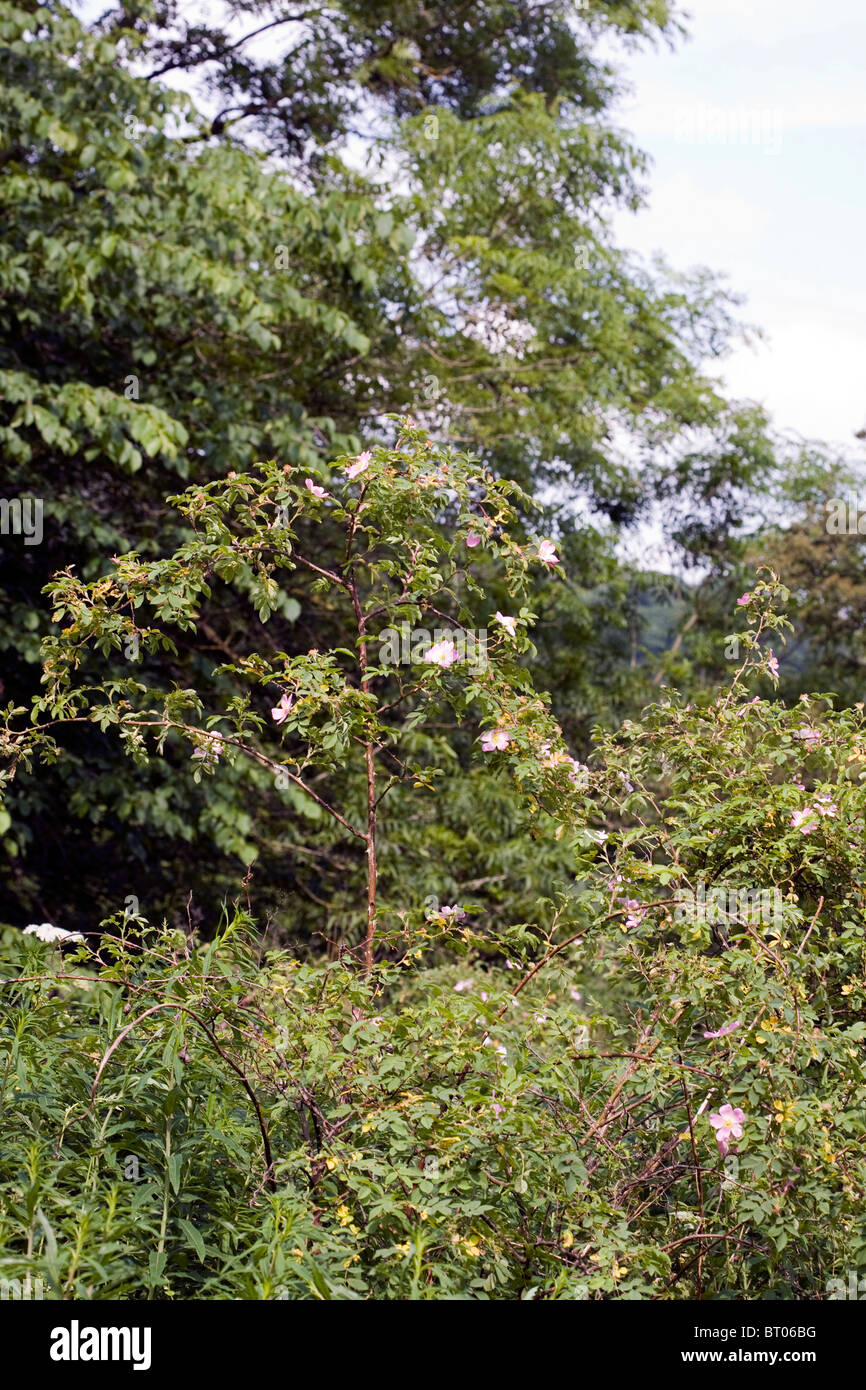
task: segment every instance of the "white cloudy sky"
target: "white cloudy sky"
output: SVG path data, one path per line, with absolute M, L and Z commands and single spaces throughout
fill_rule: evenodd
M 866 93 L 862 60 L 866 45 L 866 1 L 856 0 L 688 0 L 690 38 L 671 51 L 657 49 L 629 57 L 625 67 L 633 89 L 620 106 L 620 120 L 652 158 L 649 209 L 617 220 L 618 238 L 645 253 L 660 249 L 676 268 L 705 265 L 727 274 L 731 287 L 746 295 L 745 317 L 765 330 L 768 340 L 756 349 L 739 349 L 723 364 L 724 377 L 733 393 L 764 402 L 779 427 L 856 449 L 852 433 L 866 424 L 866 375 L 863 346 L 866 333 Z M 742 117 L 747 142 L 730 140 Z M 751 143 L 752 123 L 765 140 Z

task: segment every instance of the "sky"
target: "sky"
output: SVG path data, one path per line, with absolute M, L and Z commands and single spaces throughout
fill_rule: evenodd
M 765 331 L 765 341 L 756 347 L 740 347 L 717 368 L 732 394 L 764 403 L 778 428 L 860 452 L 852 434 L 866 425 L 866 178 L 866 87 L 862 63 L 866 41 L 866 0 L 690 0 L 687 38 L 671 50 L 651 48 L 618 60 L 632 90 L 619 104 L 618 119 L 651 158 L 648 209 L 616 217 L 617 240 L 647 255 L 660 250 L 675 269 L 704 266 L 725 274 L 729 287 L 747 297 L 741 315 Z

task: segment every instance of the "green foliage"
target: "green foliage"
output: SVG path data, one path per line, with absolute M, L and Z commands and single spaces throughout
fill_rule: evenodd
M 55 1296 L 86 1298 L 467 1298 L 522 1299 L 822 1297 L 863 1262 L 864 1004 L 862 861 L 866 727 L 859 711 L 834 712 L 820 699 L 792 710 L 748 696 L 747 680 L 768 663 L 757 637 L 780 624 L 769 606 L 780 596 L 771 579 L 756 586 L 743 637 L 752 654 L 738 681 L 721 698 L 694 708 L 670 697 L 616 735 L 604 736 L 576 782 L 550 753 L 528 757 L 535 733 L 518 698 L 502 715 L 515 734 L 506 756 L 527 791 L 560 821 L 573 860 L 574 885 L 542 921 L 489 928 L 471 903 L 402 916 L 378 936 L 379 963 L 360 973 L 349 957 L 311 963 L 270 947 L 240 908 L 210 942 L 122 917 L 105 926 L 98 953 L 4 934 L 3 1275 L 42 1277 Z M 721 1155 L 709 1119 L 730 1104 L 744 1116 Z
M 56 733 L 82 719 L 119 738 L 142 768 L 180 741 L 203 788 L 224 762 L 266 772 L 362 850 L 343 892 L 367 908 L 324 961 L 273 948 L 239 907 L 206 946 L 193 930 L 151 929 L 132 908 L 66 960 L 10 933 L 3 1023 L 5 1115 L 15 1137 L 5 1157 L 4 1268 L 45 1278 L 58 1297 L 531 1298 L 820 1297 L 862 1259 L 864 974 L 862 876 L 866 726 L 860 709 L 837 712 L 820 695 L 792 710 L 749 693 L 754 680 L 776 683 L 787 593 L 770 574 L 741 599 L 743 660 L 727 692 L 688 705 L 673 695 L 597 739 L 587 766 L 577 763 L 515 654 L 529 650 L 528 567 L 559 564 L 549 541 L 516 541 L 513 489 L 464 456 L 438 451 L 407 421 L 394 451 L 378 447 L 342 464 L 345 481 L 314 485 L 271 463 L 176 498 L 194 534 L 168 561 L 116 558 L 113 575 L 88 585 L 67 574 L 50 586 L 60 635 L 45 644 L 45 695 L 34 702 L 30 726 L 10 707 L 3 744 L 15 767 L 63 755 Z M 405 824 L 448 772 L 462 739 L 435 735 L 444 711 L 483 728 L 479 805 L 509 773 L 535 840 L 558 848 L 568 866 L 568 891 L 546 895 L 530 884 L 531 916 L 481 894 L 442 903 L 455 874 L 454 855 L 423 902 L 405 888 Z M 279 605 L 278 573 L 311 568 L 349 635 L 330 651 L 253 653 L 236 669 L 247 684 L 274 688 L 269 724 L 252 700 L 128 679 L 83 680 L 93 649 L 107 656 L 132 640 L 169 656 L 214 584 L 241 584 L 263 610 Z M 473 572 L 477 562 L 497 569 L 519 615 L 495 615 L 503 636 L 471 660 L 448 633 L 424 634 L 417 671 L 383 659 L 398 622 L 458 608 L 460 635 L 486 597 Z M 340 535 L 334 570 L 304 545 L 308 518 Z
M 465 723 L 495 724 L 508 701 L 520 700 L 524 718 L 556 728 L 530 687 L 519 658 L 531 648 L 525 632 L 530 568 L 541 568 L 542 541 L 519 543 L 511 533 L 521 492 L 462 455 L 435 449 L 418 429 L 406 424 L 397 450 L 375 449 L 341 464 L 346 478 L 317 485 L 286 465 L 262 464 L 252 473 L 189 489 L 175 500 L 192 536 L 168 561 L 117 556 L 112 575 L 86 583 L 67 573 L 50 585 L 57 636 L 44 641 L 44 694 L 32 705 L 36 729 L 17 728 L 24 707 L 8 715 L 6 785 L 22 759 L 63 760 L 65 745 L 46 727 L 86 723 L 118 733 L 121 745 L 144 768 L 150 747 L 184 785 L 226 781 L 244 807 L 255 797 L 258 814 L 225 822 L 220 801 L 204 789 L 187 833 L 230 850 L 249 864 L 261 854 L 320 851 L 315 896 L 329 905 L 329 938 L 357 944 L 359 891 L 368 872 L 371 835 L 379 833 L 377 876 L 385 904 L 404 905 L 407 881 L 428 878 L 422 862 L 450 847 L 454 873 L 496 883 L 504 866 L 525 863 L 525 815 L 507 792 L 492 800 L 485 815 L 497 826 L 487 845 L 479 830 L 478 799 Z M 299 571 L 311 576 L 330 614 L 334 648 L 290 653 L 268 645 L 218 667 L 200 690 L 156 679 L 147 667 L 130 676 L 129 652 L 173 662 L 184 636 L 196 631 L 202 607 L 220 589 L 246 595 L 263 625 L 287 605 L 283 581 Z M 513 633 L 492 616 L 477 574 L 494 569 L 509 600 Z M 529 892 L 546 869 L 565 868 L 548 835 L 543 861 L 523 870 Z
M 641 267 L 614 245 L 612 212 L 641 202 L 644 161 L 608 119 L 617 84 L 600 42 L 670 36 L 677 24 L 664 1 L 464 7 L 340 3 L 306 20 L 251 0 L 237 12 L 269 32 L 291 21 L 298 49 L 271 59 L 177 6 L 138 1 L 86 26 L 64 4 L 5 6 L 1 16 L 0 432 L 7 496 L 45 501 L 42 543 L 5 531 L 0 559 L 2 919 L 52 918 L 62 929 L 4 927 L 0 944 L 0 1277 L 43 1278 L 53 1298 L 577 1299 L 821 1298 L 863 1263 L 866 970 L 862 884 L 866 742 L 862 703 L 839 709 L 829 687 L 856 695 L 862 603 L 854 544 L 820 524 L 837 473 L 811 451 L 777 447 L 758 408 L 725 399 L 701 366 L 738 332 L 733 303 L 709 278 Z M 616 557 L 619 533 L 662 503 L 665 539 L 703 575 L 695 585 L 630 568 Z M 753 519 L 771 490 L 804 517 L 792 530 Z M 197 99 L 168 90 L 161 76 L 206 72 Z M 739 631 L 726 631 L 743 573 L 773 560 L 737 601 Z
M 290 29 L 303 56 L 270 57 L 182 7 L 133 3 L 88 26 L 58 1 L 5 7 L 0 22 L 0 210 L 0 426 L 5 494 L 44 500 L 44 540 L 36 547 L 5 535 L 0 553 L 0 630 L 5 698 L 27 703 L 38 685 L 40 640 L 54 629 L 41 591 L 59 569 L 95 582 L 116 553 L 160 561 L 188 537 L 166 494 L 247 471 L 263 456 L 319 476 L 365 438 L 394 443 L 387 413 L 409 410 L 433 438 L 474 452 L 496 477 L 516 479 L 530 496 L 546 488 L 547 522 L 518 501 L 522 524 L 560 535 L 574 584 L 559 586 L 542 633 L 540 677 L 577 748 L 586 749 L 591 723 L 635 712 L 648 690 L 639 594 L 644 584 L 615 560 L 617 529 L 641 516 L 657 492 L 674 491 L 690 518 L 715 501 L 721 518 L 710 534 L 684 523 L 680 540 L 716 566 L 773 454 L 760 415 L 725 401 L 698 365 L 737 333 L 731 301 L 703 275 L 688 281 L 635 264 L 613 244 L 612 213 L 641 199 L 642 158 L 610 121 L 617 82 L 601 40 L 646 41 L 677 32 L 666 3 L 523 6 L 475 3 L 456 25 L 449 6 L 338 5 Z M 156 766 L 136 781 L 114 746 L 79 725 L 65 732 L 65 757 L 35 783 L 10 791 L 1 908 L 8 918 L 60 915 L 80 927 L 146 888 L 156 914 L 176 915 L 179 882 L 211 916 L 255 849 L 242 788 L 227 772 L 208 784 L 211 857 L 197 864 L 187 851 L 199 831 L 196 782 Z M 243 695 L 232 671 L 260 642 L 258 595 L 239 586 L 206 602 L 197 641 L 177 644 L 171 677 L 182 690 L 209 684 L 219 661 L 226 700 Z M 292 654 L 332 646 L 332 612 L 310 575 L 295 574 L 268 618 L 274 649 Z M 310 912 L 316 907 L 276 860 L 259 858 L 259 882 Z M 286 43 L 285 13 L 255 2 L 241 7 L 251 30 L 266 25 L 271 55 Z M 509 835 L 521 876 L 534 874 L 532 844 Z M 542 637 L 561 628 L 575 648 L 564 662 Z M 162 85 L 169 73 L 204 84 L 192 98 Z M 452 805 L 470 804 L 472 784 L 454 782 Z M 535 612 L 544 588 L 535 582 L 527 606 Z M 429 834 L 448 838 L 452 818 Z

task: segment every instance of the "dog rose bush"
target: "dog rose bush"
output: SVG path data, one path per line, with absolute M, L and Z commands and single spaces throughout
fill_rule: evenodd
M 317 479 L 272 463 L 174 498 L 188 534 L 176 554 L 157 562 L 125 554 L 94 581 L 64 573 L 50 586 L 57 631 L 44 645 L 45 693 L 32 710 L 5 711 L 6 778 L 37 776 L 41 761 L 62 758 L 68 723 L 93 723 L 140 763 L 190 767 L 202 790 L 228 770 L 256 795 L 284 792 L 287 815 L 326 818 L 344 839 L 359 901 L 356 931 L 330 950 L 281 942 L 256 915 L 254 866 L 220 923 L 159 924 L 128 910 L 94 926 L 84 942 L 6 928 L 2 937 L 2 1274 L 43 1279 L 53 1298 L 583 1299 L 820 1298 L 866 1260 L 862 1216 L 866 1117 L 863 865 L 866 734 L 862 708 L 837 710 L 828 694 L 785 708 L 774 696 L 787 593 L 764 573 L 737 607 L 739 664 L 728 687 L 689 704 L 667 689 L 639 721 L 597 733 L 590 756 L 578 761 L 533 683 L 527 576 L 540 565 L 555 583 L 569 582 L 555 539 L 531 533 L 527 499 L 469 458 L 437 447 L 405 420 L 394 448 L 370 447 Z M 566 889 L 537 895 L 526 920 L 494 912 L 477 883 L 439 897 L 399 875 L 399 827 L 439 794 L 458 761 L 482 801 L 510 793 L 540 853 L 569 865 Z M 192 640 L 217 585 L 254 598 L 260 621 L 247 652 L 193 691 L 152 677 L 179 642 Z M 312 574 L 343 635 L 330 650 L 274 651 L 266 620 L 287 603 L 280 576 L 299 567 Z M 492 612 L 486 589 L 493 576 L 510 605 Z M 131 674 L 118 653 L 147 652 L 147 667 Z

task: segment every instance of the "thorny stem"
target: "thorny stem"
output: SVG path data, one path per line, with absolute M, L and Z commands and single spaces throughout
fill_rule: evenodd
M 376 834 L 377 822 L 377 801 L 374 745 L 368 737 L 364 742 L 367 788 L 367 824 L 366 841 L 367 863 L 367 923 L 364 944 L 364 972 L 369 975 L 373 964 L 373 953 L 376 929 L 377 881 Z M 366 630 L 366 621 L 361 606 L 356 583 L 353 577 L 350 589 L 359 637 L 359 657 L 361 669 L 361 689 L 367 695 L 370 691 Z
M 681 1076 L 681 1084 L 685 1103 L 697 1190 L 699 1209 L 699 1222 L 696 1234 L 702 1237 L 705 1218 L 703 1185 L 695 1135 L 690 1096 L 685 1076 Z M 703 1248 L 699 1245 L 697 1260 L 697 1297 L 699 1301 L 703 1298 Z

